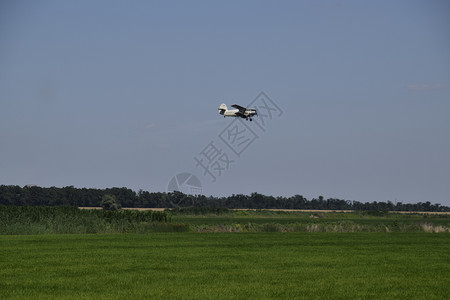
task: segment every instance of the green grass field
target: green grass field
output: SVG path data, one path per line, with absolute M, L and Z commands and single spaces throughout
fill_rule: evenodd
M 364 233 L 259 233 L 167 233 L 133 234 L 11 235 L 0 236 L 0 299 L 7 299 L 160 299 L 262 299 L 267 298 L 326 299 L 447 299 L 450 294 L 450 235 L 446 233 Z

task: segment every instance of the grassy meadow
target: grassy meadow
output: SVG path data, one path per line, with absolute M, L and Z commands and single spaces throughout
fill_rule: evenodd
M 450 235 L 446 233 L 204 233 L 153 233 L 149 234 L 136 234 L 8 235 L 0 236 L 0 299 L 7 299 L 226 299 L 266 299 L 270 298 L 329 299 L 446 299 L 450 293 L 448 281 L 450 272 Z
M 310 212 L 298 211 L 241 210 L 220 212 L 216 214 L 210 213 L 197 213 L 189 211 L 183 213 L 171 212 L 171 222 L 189 225 L 190 230 L 196 232 L 437 232 L 450 232 L 450 214 L 438 214 L 434 215 L 421 213 L 403 214 L 373 211 L 357 212 L 322 212 L 314 211 Z

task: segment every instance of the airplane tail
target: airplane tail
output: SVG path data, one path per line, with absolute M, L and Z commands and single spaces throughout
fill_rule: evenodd
M 222 103 L 219 108 L 219 112 L 221 115 L 225 115 L 223 114 L 228 110 L 226 104 Z

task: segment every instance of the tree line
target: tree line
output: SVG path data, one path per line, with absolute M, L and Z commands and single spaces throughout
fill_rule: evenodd
M 203 207 L 238 209 L 305 209 L 328 210 L 361 210 L 384 211 L 420 211 L 449 212 L 450 208 L 439 204 L 433 204 L 428 201 L 415 203 L 404 203 L 400 202 L 394 203 L 390 201 L 384 202 L 363 202 L 330 198 L 326 199 L 321 196 L 309 200 L 299 194 L 289 197 L 277 197 L 264 195 L 256 192 L 249 195 L 236 194 L 226 197 L 219 197 L 200 195 L 187 195 L 177 191 L 165 193 L 159 192 L 151 192 L 140 190 L 136 192 L 126 187 L 101 189 L 87 188 L 77 188 L 70 186 L 60 188 L 56 187 L 48 187 L 28 186 L 22 187 L 15 185 L 0 185 L 0 205 L 29 206 L 59 206 L 63 205 L 83 207 L 101 207 L 102 198 L 106 195 L 114 196 L 121 207 L 138 208 L 158 208 Z

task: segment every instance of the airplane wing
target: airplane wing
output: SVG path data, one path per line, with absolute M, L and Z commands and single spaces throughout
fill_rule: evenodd
M 235 114 L 240 117 L 242 118 L 246 118 L 247 116 L 243 113 L 245 112 L 240 111 L 238 112 L 235 113 Z
M 235 104 L 231 106 L 234 108 L 239 109 L 239 113 L 246 113 L 244 112 L 248 109 L 246 108 L 236 104 Z

